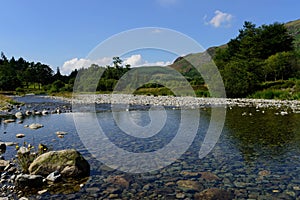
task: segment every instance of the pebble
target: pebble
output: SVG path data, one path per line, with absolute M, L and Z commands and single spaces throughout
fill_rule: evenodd
M 25 137 L 25 134 L 19 133 L 20 134 L 16 134 L 16 138 L 21 138 Z

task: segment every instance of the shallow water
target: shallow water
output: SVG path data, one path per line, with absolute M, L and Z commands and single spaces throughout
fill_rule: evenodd
M 179 194 L 183 194 L 187 198 L 193 198 L 195 193 L 200 191 L 186 191 L 175 184 L 179 180 L 192 180 L 200 183 L 204 189 L 213 187 L 222 188 L 233 193 L 236 199 L 295 199 L 300 197 L 300 114 L 290 113 L 284 116 L 280 115 L 280 110 L 270 108 L 258 111 L 254 108 L 245 108 L 233 107 L 232 110 L 228 108 L 224 127 L 218 142 L 211 152 L 201 160 L 198 154 L 210 121 L 211 108 L 200 109 L 199 127 L 193 142 L 185 153 L 168 166 L 154 171 L 138 174 L 121 172 L 123 166 L 116 166 L 119 170 L 109 168 L 99 161 L 118 158 L 113 151 L 106 152 L 103 159 L 99 157 L 105 150 L 104 139 L 95 134 L 95 127 L 88 127 L 83 134 L 78 132 L 78 124 L 74 124 L 74 113 L 55 114 L 44 116 L 31 116 L 23 119 L 23 124 L 14 123 L 8 124 L 1 122 L 0 127 L 1 141 L 22 143 L 26 142 L 36 146 L 40 143 L 46 144 L 52 149 L 56 150 L 68 148 L 74 148 L 81 152 L 91 165 L 91 175 L 88 181 L 83 187 L 71 192 L 59 190 L 55 193 L 46 193 L 42 195 L 32 195 L 32 197 L 50 199 L 85 199 L 106 198 L 114 192 L 115 197 L 126 199 L 139 199 L 147 197 L 153 199 L 174 199 Z M 96 114 L 99 125 L 106 134 L 108 140 L 119 148 L 138 154 L 154 152 L 163 149 L 165 145 L 169 144 L 176 135 L 181 121 L 182 114 L 180 110 L 166 109 L 166 121 L 157 134 L 146 138 L 138 138 L 127 134 L 121 130 L 118 124 L 126 123 L 126 113 L 129 113 L 133 121 L 140 126 L 147 126 L 151 122 L 147 108 L 140 110 L 134 110 L 127 112 L 118 112 L 115 121 L 113 115 L 104 105 L 106 112 L 100 112 Z M 121 174 L 129 183 L 129 187 L 122 187 L 108 182 L 107 178 Z M 205 180 L 199 176 L 188 175 L 181 172 L 210 172 L 219 177 L 212 180 Z M 8 147 L 6 152 L 3 156 L 8 160 L 16 154 L 15 147 Z M 37 130 L 31 130 L 23 126 L 32 123 L 40 123 L 45 126 Z M 195 116 L 195 110 L 184 110 L 187 121 L 192 121 Z M 83 124 L 90 124 L 83 119 L 89 119 L 91 113 L 77 113 L 76 115 L 81 115 Z M 69 133 L 63 138 L 57 138 L 55 131 L 65 131 Z M 16 133 L 24 133 L 26 137 L 19 139 L 15 138 Z M 145 160 L 140 166 L 148 167 L 150 161 Z M 139 158 L 131 156 L 132 161 Z

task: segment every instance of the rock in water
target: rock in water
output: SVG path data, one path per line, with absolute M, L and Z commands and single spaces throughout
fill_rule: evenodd
M 42 113 L 42 115 L 46 115 L 50 113 L 46 110 L 43 110 Z
M 180 180 L 176 182 L 178 183 L 177 184 L 178 188 L 185 192 L 198 192 L 202 190 L 203 188 L 203 186 L 198 182 L 190 180 Z
M 209 200 L 228 200 L 233 199 L 233 195 L 229 192 L 228 191 L 217 188 L 209 188 L 199 193 L 195 194 L 194 199 L 198 200 L 202 199 Z
M 73 149 L 66 149 L 68 150 L 55 151 L 51 151 L 43 154 L 38 157 L 33 161 L 29 167 L 29 170 L 30 174 L 37 174 L 41 175 L 46 176 L 53 172 L 54 171 L 58 171 L 62 176 L 63 177 L 84 177 L 89 176 L 90 172 L 90 166 L 89 164 L 83 157 L 79 152 Z
M 11 163 L 8 161 L 4 160 L 0 160 L 0 172 L 1 172 Z
M 5 143 L 1 143 L 0 146 L 0 154 L 2 154 L 6 152 L 6 144 Z
M 21 138 L 25 137 L 25 134 L 19 133 L 20 134 L 16 134 L 16 138 Z
M 38 175 L 20 174 L 16 176 L 15 182 L 16 186 L 20 188 L 26 188 L 24 187 L 34 188 L 38 188 L 42 187 L 44 183 L 43 180 L 44 178 L 42 176 Z
M 30 127 L 28 128 L 33 129 L 38 129 L 43 127 L 43 125 L 42 124 L 34 123 L 28 126 Z
M 4 120 L 4 123 L 12 123 L 16 121 L 15 119 L 8 119 Z
M 20 119 L 21 118 L 23 117 L 23 113 L 21 112 L 17 112 L 16 114 L 15 112 L 15 117 Z

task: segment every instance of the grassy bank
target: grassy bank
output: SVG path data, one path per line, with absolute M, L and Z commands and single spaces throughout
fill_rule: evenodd
M 0 110 L 5 110 L 7 109 L 9 105 L 16 105 L 21 104 L 15 101 L 11 98 L 5 95 L 1 94 L 0 95 Z

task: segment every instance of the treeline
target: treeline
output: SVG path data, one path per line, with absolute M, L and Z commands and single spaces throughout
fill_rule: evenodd
M 22 58 L 17 59 L 17 60 L 13 57 L 10 59 L 7 58 L 3 52 L 1 52 L 0 65 L 0 91 L 16 91 L 23 92 L 21 91 L 40 90 L 45 90 L 54 92 L 60 90 L 72 91 L 72 85 L 75 79 L 77 74 L 77 70 L 73 71 L 70 75 L 66 76 L 61 75 L 58 67 L 56 74 L 48 65 L 38 62 L 36 63 L 27 61 Z
M 239 32 L 238 36 L 230 41 L 225 48 L 219 48 L 214 56 L 214 60 L 220 71 L 225 85 L 226 91 L 228 97 L 246 97 L 261 89 L 263 84 L 269 81 L 286 80 L 293 78 L 297 79 L 300 75 L 299 55 L 296 52 L 294 46 L 294 38 L 289 33 L 284 24 L 278 23 L 256 27 L 256 25 L 250 22 L 245 22 L 243 28 Z

